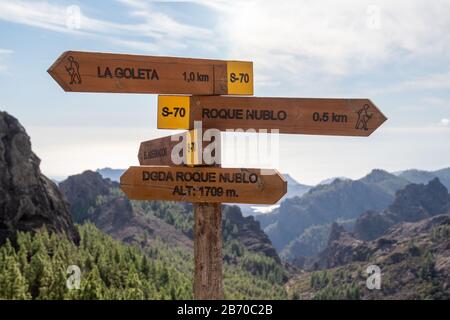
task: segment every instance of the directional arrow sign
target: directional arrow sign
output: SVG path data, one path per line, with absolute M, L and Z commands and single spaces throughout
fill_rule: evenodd
M 213 165 L 220 162 L 220 137 L 211 137 L 211 141 L 203 141 L 203 137 L 199 137 L 195 129 L 178 134 L 146 141 L 141 143 L 138 155 L 140 165 L 153 165 L 172 166 L 189 165 L 193 166 L 198 165 Z
M 194 129 L 194 121 L 202 121 L 203 128 L 214 128 L 222 131 L 240 129 L 279 129 L 279 133 L 299 134 L 358 136 L 368 136 L 380 126 L 387 119 L 375 105 L 369 99 L 333 99 L 241 97 L 205 96 L 158 96 L 158 129 Z
M 121 177 L 120 182 L 122 191 L 131 199 L 138 200 L 161 200 L 195 202 L 226 203 L 275 204 L 287 191 L 287 181 L 275 170 L 264 170 L 263 176 L 260 169 L 242 169 L 207 167 L 174 167 L 152 166 L 141 166 L 139 167 L 130 167 Z
M 181 58 L 101 53 L 69 51 L 62 54 L 53 65 L 49 68 L 48 72 L 65 91 L 84 92 L 149 93 L 186 94 L 211 95 L 216 94 L 253 95 L 253 66 L 252 62 Z

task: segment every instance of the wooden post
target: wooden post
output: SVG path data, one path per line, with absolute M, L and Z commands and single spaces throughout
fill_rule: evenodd
M 208 300 L 223 299 L 222 268 L 222 235 L 221 224 L 222 216 L 220 203 L 194 203 L 195 228 L 194 249 L 194 298 L 198 300 Z

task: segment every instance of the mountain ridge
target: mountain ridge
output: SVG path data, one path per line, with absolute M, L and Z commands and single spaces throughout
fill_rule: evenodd
M 356 221 L 354 228 L 354 233 L 357 238 L 364 240 L 372 240 L 380 236 L 393 225 L 402 222 L 414 222 L 431 217 L 438 214 L 450 213 L 450 199 L 447 188 L 440 182 L 438 178 L 435 178 L 427 184 L 412 184 L 408 185 L 403 189 L 397 191 L 395 200 L 388 208 L 379 213 L 371 211 L 362 214 Z
M 354 238 L 350 233 L 337 224 L 333 224 L 332 233 L 326 249 L 321 252 L 317 260 L 311 265 L 309 270 L 293 277 L 286 286 L 290 296 L 302 299 L 392 299 L 396 300 L 415 299 L 450 299 L 450 222 L 450 214 L 438 215 L 415 222 L 402 222 L 392 227 L 382 236 L 370 241 L 365 241 Z M 381 271 L 380 286 L 378 290 L 372 290 L 367 287 L 368 266 L 376 267 Z

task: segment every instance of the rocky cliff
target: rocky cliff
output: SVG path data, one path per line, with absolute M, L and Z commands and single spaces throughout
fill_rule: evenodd
M 449 218 L 444 214 L 450 214 L 450 197 L 446 188 L 435 178 L 427 184 L 410 184 L 396 193 L 396 197 L 393 202 L 387 209 L 380 213 L 369 211 L 359 217 L 355 225 L 353 234 L 348 232 L 341 226 L 335 223 L 332 226 L 327 246 L 317 257 L 315 268 L 332 268 L 356 261 L 364 261 L 377 251 L 388 248 L 394 243 L 415 238 L 421 233 L 427 232 L 438 223 L 448 224 Z M 444 218 L 431 219 L 439 215 Z M 407 224 L 417 222 L 418 224 Z
M 272 241 L 276 249 L 280 252 L 284 249 L 284 256 L 296 256 L 302 253 L 295 249 L 300 247 L 291 243 L 300 240 L 304 232 L 310 227 L 330 224 L 335 221 L 355 219 L 363 212 L 370 210 L 380 211 L 386 208 L 394 198 L 390 191 L 393 184 L 401 183 L 401 181 L 389 182 L 385 180 L 400 180 L 396 177 L 379 171 L 374 171 L 363 179 L 354 181 L 337 179 L 330 184 L 316 186 L 301 197 L 290 198 L 283 201 L 277 211 L 268 215 L 260 215 L 256 217 Z M 286 252 L 288 248 L 296 252 Z M 386 184 L 390 188 L 384 188 Z
M 8 238 L 14 239 L 16 231 L 34 231 L 43 227 L 52 232 L 64 233 L 75 242 L 79 242 L 79 235 L 72 221 L 68 208 L 55 184 L 40 172 L 40 160 L 32 151 L 30 139 L 22 125 L 16 119 L 5 112 L 0 112 L 0 244 Z
M 290 281 L 288 285 L 291 294 L 303 299 L 450 299 L 450 215 L 438 215 L 415 222 L 401 222 L 388 229 L 384 235 L 371 241 L 364 241 L 356 239 L 349 233 L 337 225 L 333 225 L 328 247 L 320 253 L 319 257 L 309 272 L 302 273 Z M 368 266 L 376 266 L 381 273 L 380 289 L 369 289 L 366 285 L 369 275 Z M 312 271 L 318 269 L 322 271 Z
M 270 240 L 260 227 L 260 223 L 255 220 L 253 216 L 244 217 L 239 207 L 237 206 L 223 206 L 223 220 L 222 227 L 225 234 L 228 223 L 232 230 L 231 233 L 231 237 L 237 240 L 245 246 L 249 250 L 254 252 L 261 253 L 271 258 L 280 263 L 280 259 Z
M 442 214 L 450 213 L 450 197 L 446 188 L 437 178 L 435 178 L 427 184 L 411 184 L 398 191 L 393 202 L 387 209 L 380 213 L 372 211 L 367 212 L 361 215 L 357 220 L 354 227 L 354 233 L 357 238 L 365 240 L 372 240 L 382 235 L 390 227 L 401 222 L 414 222 L 437 215 Z

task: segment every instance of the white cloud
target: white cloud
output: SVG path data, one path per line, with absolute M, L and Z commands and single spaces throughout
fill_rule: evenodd
M 223 35 L 231 57 L 241 57 L 255 61 L 255 67 L 265 75 L 289 80 L 310 81 L 313 75 L 334 76 L 362 74 L 394 59 L 401 61 L 424 56 L 436 57 L 441 56 L 449 57 L 450 47 L 450 2 L 438 1 L 432 3 L 422 0 L 407 0 L 389 1 L 385 0 L 303 1 L 292 0 L 276 1 L 228 1 L 226 5 L 221 2 L 200 0 L 195 2 L 209 6 L 218 11 L 217 34 Z M 368 8 L 379 8 L 379 28 L 373 28 L 373 11 Z
M 442 73 L 433 73 L 418 77 L 414 79 L 403 81 L 379 90 L 379 91 L 384 93 L 391 92 L 415 91 L 420 90 L 429 90 L 450 89 L 450 71 Z M 436 98 L 429 100 L 432 101 L 437 102 L 438 100 Z
M 65 32 L 78 32 L 66 27 L 66 7 L 56 5 L 52 5 L 46 2 L 18 1 L 14 1 L 0 0 L 0 19 L 16 23 L 24 24 L 54 31 Z
M 165 7 L 178 4 L 169 0 L 158 1 L 116 0 L 123 8 L 123 15 L 131 17 L 133 23 L 121 23 L 93 18 L 82 13 L 80 29 L 67 28 L 67 8 L 55 2 L 0 0 L 0 19 L 54 31 L 99 38 L 121 47 L 148 52 L 166 54 L 175 50 L 189 52 L 192 48 L 207 55 L 220 53 L 223 58 L 251 60 L 255 62 L 256 82 L 258 86 L 279 88 L 288 84 L 292 87 L 316 87 L 319 82 L 323 88 L 336 79 L 378 71 L 389 63 L 401 63 L 418 61 L 449 61 L 450 55 L 450 1 L 400 0 L 315 0 L 285 0 L 281 1 L 251 0 L 246 1 L 232 0 L 197 0 L 185 1 L 211 9 L 210 25 L 201 27 L 179 20 L 168 10 L 164 14 L 158 2 L 169 2 Z M 386 88 L 386 91 L 402 91 L 420 88 L 448 88 L 450 84 L 449 72 L 406 81 L 393 87 Z M 203 16 L 192 17 L 201 20 Z
M 168 16 L 159 12 L 150 4 L 143 1 L 125 0 L 119 0 L 119 2 L 129 7 L 131 10 L 129 14 L 134 17 L 140 18 L 143 22 L 137 26 L 133 26 L 133 30 L 140 32 L 144 35 L 148 33 L 153 36 L 157 34 L 161 37 L 169 35 L 170 37 L 178 39 L 201 39 L 203 40 L 213 35 L 210 30 L 205 29 L 180 23 Z
M 450 108 L 450 99 L 447 99 L 435 96 L 434 96 L 423 97 L 422 102 L 427 106 L 442 107 L 446 108 Z
M 119 23 L 97 19 L 84 15 L 80 9 L 80 21 L 79 28 L 69 28 L 67 25 L 69 17 L 68 7 L 47 2 L 39 1 L 22 1 L 0 0 L 0 19 L 14 23 L 22 24 L 53 31 L 99 38 L 122 46 L 144 51 L 154 51 L 177 48 L 176 40 L 191 41 L 199 41 L 211 37 L 211 31 L 179 23 L 170 17 L 146 7 L 141 7 L 141 11 L 135 6 L 130 7 L 135 1 L 126 1 L 130 10 L 129 15 L 135 17 L 139 23 Z

